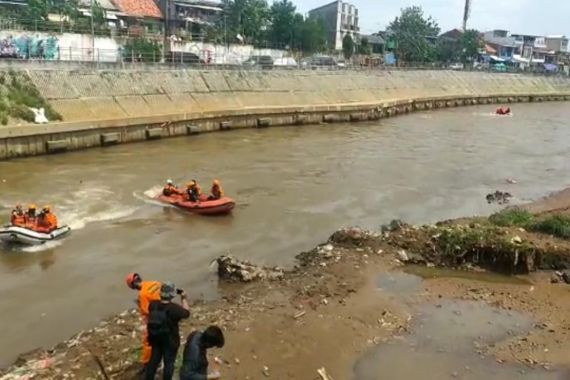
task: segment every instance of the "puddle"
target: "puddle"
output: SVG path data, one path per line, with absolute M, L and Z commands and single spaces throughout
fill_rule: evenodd
M 419 288 L 423 280 L 422 278 L 416 275 L 403 272 L 387 272 L 379 275 L 376 280 L 376 285 L 379 289 L 395 294 L 403 295 L 415 293 Z
M 426 279 L 441 278 L 456 278 L 479 281 L 491 283 L 516 284 L 527 285 L 532 283 L 527 279 L 514 276 L 510 276 L 489 272 L 479 272 L 460 270 L 445 268 L 430 267 L 415 265 L 410 265 L 403 268 L 403 272 L 410 274 Z
M 532 327 L 532 320 L 523 314 L 510 311 L 506 311 L 476 302 L 447 300 L 435 305 L 424 305 L 417 310 L 411 334 L 389 343 L 378 346 L 365 353 L 356 363 L 354 369 L 354 379 L 359 380 L 435 380 L 452 379 L 475 380 L 503 380 L 507 379 L 540 380 L 562 380 L 564 375 L 552 371 L 532 370 L 524 366 L 499 364 L 490 357 L 481 356 L 476 352 L 477 346 L 501 341 L 512 335 L 523 333 Z

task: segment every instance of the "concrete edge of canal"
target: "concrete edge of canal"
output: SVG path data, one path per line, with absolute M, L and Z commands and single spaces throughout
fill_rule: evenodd
M 570 100 L 570 80 L 505 74 L 440 72 L 436 71 L 412 71 L 368 73 L 354 72 L 336 72 L 332 73 L 298 72 L 265 73 L 257 72 L 183 72 L 157 73 L 155 87 L 142 88 L 132 72 L 104 72 L 76 73 L 37 71 L 28 74 L 42 95 L 64 116 L 65 122 L 36 125 L 5 126 L 0 128 L 0 159 L 6 159 L 70 151 L 82 149 L 234 129 L 378 120 L 412 112 L 472 105 L 498 104 Z M 112 119 L 82 120 L 80 114 L 104 114 L 104 109 L 97 111 L 102 101 L 110 106 L 123 109 L 123 114 L 111 113 Z M 173 89 L 172 81 L 182 73 L 188 74 L 187 83 L 180 83 Z M 56 90 L 52 81 L 58 78 L 64 81 L 60 86 L 69 86 L 70 91 Z M 80 88 L 87 77 L 94 85 L 101 80 L 101 88 Z M 323 87 L 324 80 L 336 84 Z M 147 95 L 154 90 L 163 94 Z M 180 108 L 172 108 L 175 103 L 181 104 Z M 196 87 L 198 78 L 203 85 Z M 187 105 L 182 99 L 190 99 Z M 187 112 L 171 112 L 175 109 Z

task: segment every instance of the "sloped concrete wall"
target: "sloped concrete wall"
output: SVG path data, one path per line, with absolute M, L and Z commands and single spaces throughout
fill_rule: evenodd
M 100 146 L 229 129 L 286 125 L 296 125 L 380 119 L 414 111 L 480 104 L 570 100 L 570 80 L 556 77 L 539 77 L 471 72 L 433 71 L 376 71 L 366 72 L 344 71 L 333 72 L 319 71 L 122 71 L 54 71 L 44 70 L 26 72 L 40 92 L 64 117 L 64 122 L 42 125 L 10 126 L 0 127 L 0 159 L 11 158 L 50 153 L 50 147 L 57 146 L 58 152 Z
M 212 112 L 250 108 L 260 108 L 280 106 L 314 106 L 336 104 L 353 104 L 444 96 L 478 95 L 482 96 L 501 95 L 540 94 L 545 95 L 570 91 L 570 81 L 566 79 L 490 73 L 442 71 L 330 71 L 215 71 L 179 70 L 175 71 L 118 71 L 113 72 L 79 71 L 70 72 L 58 71 L 30 71 L 29 75 L 39 90 L 63 116 L 66 122 L 111 119 L 170 114 Z

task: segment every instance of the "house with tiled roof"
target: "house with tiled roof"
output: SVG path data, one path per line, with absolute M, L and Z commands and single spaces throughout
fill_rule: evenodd
M 162 19 L 163 16 L 162 13 L 157 5 L 154 0 L 113 0 L 113 2 L 120 11 L 129 17 L 143 19 L 141 18 Z

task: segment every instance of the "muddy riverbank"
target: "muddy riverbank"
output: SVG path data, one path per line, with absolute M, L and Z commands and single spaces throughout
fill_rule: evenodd
M 220 298 L 206 303 L 196 301 L 192 308 L 192 318 L 182 329 L 184 334 L 211 323 L 221 324 L 227 335 L 227 346 L 216 354 L 224 360 L 221 371 L 224 378 L 241 379 L 320 379 L 317 370 L 324 368 L 332 379 L 357 379 L 414 378 L 420 374 L 427 380 L 447 378 L 478 379 L 482 378 L 565 379 L 570 365 L 570 325 L 566 311 L 570 305 L 569 285 L 552 282 L 553 271 L 542 271 L 550 268 L 563 270 L 567 262 L 570 242 L 566 239 L 514 225 L 497 225 L 498 217 L 457 220 L 423 227 L 393 223 L 379 233 L 352 228 L 336 231 L 327 242 L 310 251 L 298 255 L 295 266 L 285 269 L 275 268 L 241 267 L 239 261 L 223 260 L 219 286 Z M 136 363 L 140 336 L 138 319 L 135 312 L 127 311 L 73 337 L 50 350 L 40 350 L 23 356 L 1 379 L 34 378 L 49 379 L 72 378 L 102 378 L 131 379 L 138 368 Z M 509 272 L 511 277 L 492 272 Z M 411 368 L 410 359 L 418 364 Z

